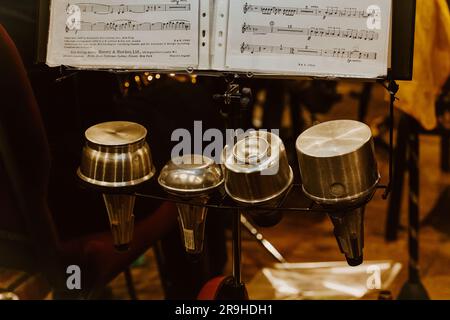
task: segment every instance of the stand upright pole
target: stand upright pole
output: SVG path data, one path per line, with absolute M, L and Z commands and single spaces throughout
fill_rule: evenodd
M 408 238 L 409 254 L 409 282 L 414 283 L 419 282 L 419 214 L 419 159 L 419 144 L 417 132 L 412 131 L 409 136 L 409 159 L 408 163 L 409 169 L 409 214 Z
M 232 255 L 233 273 L 232 277 L 227 277 L 222 284 L 216 296 L 216 300 L 248 300 L 249 298 L 245 285 L 242 281 L 241 270 L 241 212 L 237 209 L 232 215 Z M 234 129 L 241 128 L 245 128 L 246 119 L 249 105 L 251 102 L 251 90 L 247 88 L 240 90 L 240 86 L 234 83 L 235 75 L 230 78 L 226 79 L 227 85 L 227 91 L 223 94 L 214 95 L 214 100 L 219 101 L 223 104 L 219 111 L 224 119 L 227 128 L 234 127 Z
M 409 257 L 409 276 L 408 280 L 404 285 L 398 297 L 399 300 L 428 300 L 430 299 L 427 292 L 420 279 L 419 262 L 419 228 L 420 224 L 419 211 L 419 192 L 420 188 L 419 171 L 419 137 L 417 128 L 413 127 L 409 134 L 408 141 L 409 148 L 408 149 L 409 186 L 409 218 L 408 235 Z M 413 126 L 413 121 L 410 121 L 411 125 Z
M 233 281 L 235 286 L 239 288 L 242 284 L 241 269 L 241 212 L 237 211 L 233 213 L 232 232 L 232 241 L 233 263 Z

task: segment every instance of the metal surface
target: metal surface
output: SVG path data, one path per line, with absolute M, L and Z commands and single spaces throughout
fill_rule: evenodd
M 182 157 L 175 158 L 168 162 L 161 172 L 158 181 L 165 191 L 171 195 L 183 200 L 177 203 L 179 225 L 182 238 L 186 251 L 191 254 L 200 254 L 203 249 L 204 235 L 207 212 L 207 208 L 198 204 L 206 205 L 209 199 L 209 195 L 222 185 L 224 180 L 221 168 L 211 159 L 207 157 L 199 155 L 186 155 Z
M 186 252 L 190 254 L 200 254 L 203 250 L 204 237 L 207 213 L 208 209 L 204 207 L 195 206 L 188 203 L 184 204 L 177 204 L 178 214 L 179 227 Z M 207 202 L 209 198 L 205 197 L 201 199 L 195 199 L 196 203 Z
M 327 209 L 334 226 L 334 233 L 341 251 L 345 256 L 349 265 L 354 266 L 360 265 L 363 261 L 364 233 L 364 213 L 365 205 L 372 197 L 377 187 L 380 178 L 375 157 L 373 139 L 370 128 L 366 125 L 360 122 L 349 120 L 339 120 L 322 123 L 307 130 L 297 138 L 296 146 L 304 194 Z
M 364 235 L 364 211 L 365 207 L 364 206 L 348 212 L 333 212 L 329 214 L 330 217 L 334 226 L 334 233 L 340 249 L 343 254 L 345 254 L 347 261 L 350 266 L 359 266 L 363 261 Z
M 94 144 L 105 146 L 117 146 L 128 145 L 144 140 L 147 134 L 147 130 L 142 126 L 138 124 L 130 122 L 120 121 L 114 122 L 108 122 L 95 125 L 86 130 L 85 134 L 86 140 Z
M 251 205 L 265 203 L 280 197 L 288 190 L 293 180 L 293 172 L 289 165 L 285 148 L 283 143 L 279 137 L 271 133 L 263 131 L 253 131 L 239 138 L 236 144 L 232 146 L 226 146 L 223 151 L 222 158 L 225 180 L 225 189 L 228 195 L 235 201 L 239 203 Z
M 134 222 L 134 217 L 133 213 L 135 201 L 135 196 L 129 195 L 108 194 L 104 194 L 103 197 L 107 210 L 108 214 L 115 247 L 118 251 L 127 251 L 133 238 Z
M 372 195 L 380 179 L 374 152 L 373 140 L 370 128 L 366 125 L 360 122 L 349 120 L 339 120 L 322 123 L 307 130 L 297 138 L 296 146 L 304 191 L 307 196 L 319 204 L 346 207 L 365 200 Z
M 152 178 L 155 173 L 155 169 L 152 161 L 151 152 L 149 147 L 145 140 L 147 132 L 145 128 L 139 124 L 128 122 L 107 122 L 92 127 L 87 130 L 85 134 L 86 138 L 86 144 L 83 150 L 81 164 L 78 170 L 78 175 L 83 181 L 97 186 L 106 187 L 124 187 L 135 186 Z
M 182 157 L 175 158 L 168 162 L 161 172 L 158 179 L 159 184 L 169 193 L 181 197 L 194 197 L 208 194 L 221 185 L 224 180 L 221 168 L 211 159 L 207 157 L 199 155 L 186 155 Z

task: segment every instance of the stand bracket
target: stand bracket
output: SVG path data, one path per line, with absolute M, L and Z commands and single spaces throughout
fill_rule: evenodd
M 385 191 L 382 197 L 385 201 L 391 192 L 392 188 L 393 173 L 394 143 L 394 135 L 395 117 L 394 113 L 395 101 L 399 100 L 396 96 L 399 90 L 399 86 L 395 80 L 389 79 L 387 86 L 385 82 L 381 82 L 381 84 L 388 92 L 390 96 L 389 113 L 389 169 L 388 182 L 386 186 Z

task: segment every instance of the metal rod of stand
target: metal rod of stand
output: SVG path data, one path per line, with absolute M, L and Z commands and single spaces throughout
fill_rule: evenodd
M 277 249 L 266 239 L 263 236 L 247 219 L 242 213 L 241 218 L 241 224 L 254 236 L 257 241 L 261 243 L 261 244 L 278 263 L 287 263 L 287 261 Z
M 404 189 L 405 175 L 408 164 L 408 143 L 404 143 L 409 141 L 409 135 L 412 129 L 411 126 L 411 122 L 406 114 L 402 114 L 399 120 L 397 132 L 393 175 L 392 180 L 392 192 L 390 195 L 388 207 L 388 215 L 386 221 L 386 232 L 385 237 L 387 241 L 397 241 L 400 222 L 401 208 L 401 201 Z
M 410 183 L 409 192 L 409 225 L 408 229 L 409 259 L 409 282 L 416 283 L 420 281 L 419 276 L 419 138 L 416 130 L 412 130 L 409 136 L 409 185 Z
M 401 290 L 398 297 L 399 300 L 428 300 L 430 299 L 426 289 L 421 282 L 419 264 L 419 228 L 420 224 L 419 213 L 419 198 L 420 192 L 419 167 L 419 137 L 417 125 L 411 118 L 410 121 L 411 130 L 408 134 L 408 159 L 409 181 L 409 205 L 408 216 L 409 222 L 408 226 L 409 272 L 408 280 L 404 285 Z
M 233 263 L 233 275 L 234 285 L 237 287 L 241 286 L 241 228 L 241 211 L 237 211 L 233 213 L 232 232 L 232 241 Z
M 394 127 L 395 123 L 394 114 L 395 116 L 394 110 L 394 106 L 396 99 L 396 95 L 399 89 L 399 85 L 393 80 L 391 80 L 388 85 L 387 89 L 390 95 L 389 116 L 389 181 L 386 189 L 382 199 L 386 200 L 391 192 L 392 188 L 393 180 L 392 182 L 393 176 L 393 172 L 394 150 Z

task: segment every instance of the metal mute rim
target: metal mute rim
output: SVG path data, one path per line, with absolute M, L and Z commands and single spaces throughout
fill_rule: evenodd
M 212 193 L 212 191 L 224 183 L 224 177 L 220 166 L 215 163 L 213 159 L 202 155 L 190 154 L 182 157 L 178 157 L 171 160 L 166 164 L 159 174 L 158 181 L 159 185 L 167 192 L 173 195 L 184 197 L 189 197 L 195 195 Z M 194 183 L 191 178 L 196 178 Z
M 176 196 L 183 196 L 184 193 L 187 196 L 211 192 L 217 188 L 218 188 L 224 183 L 224 179 L 222 176 L 222 179 L 215 185 L 210 186 L 205 188 L 189 189 L 183 189 L 170 187 L 163 183 L 161 178 L 159 176 L 158 181 L 158 182 L 162 188 L 166 190 L 169 193 Z
M 244 135 L 233 145 L 226 145 L 222 151 L 221 157 L 222 161 L 222 166 L 227 170 L 236 173 L 249 174 L 256 173 L 271 169 L 274 161 L 281 159 L 283 154 L 285 154 L 285 147 L 280 137 L 270 132 L 264 131 L 251 131 L 249 136 Z M 242 146 L 243 150 L 239 150 Z
M 302 190 L 306 196 L 315 202 L 319 204 L 332 205 L 334 205 L 342 203 L 351 202 L 357 200 L 362 199 L 372 193 L 375 189 L 379 183 L 381 179 L 381 175 L 379 173 L 378 178 L 374 184 L 368 189 L 362 192 L 352 196 L 348 196 L 343 198 L 329 199 L 322 198 L 315 196 L 311 194 L 306 190 L 304 185 L 302 185 Z
M 290 173 L 290 177 L 288 182 L 284 188 L 280 191 L 272 196 L 261 199 L 249 200 L 243 199 L 237 196 L 233 196 L 229 191 L 225 183 L 225 189 L 226 193 L 230 196 L 231 199 L 239 203 L 246 205 L 251 205 L 264 204 L 264 203 L 275 199 L 280 196 L 286 191 L 288 190 L 291 185 L 292 185 L 294 176 L 293 175 L 293 171 L 291 167 L 289 165 Z
M 142 178 L 136 179 L 130 181 L 118 182 L 109 182 L 101 181 L 87 177 L 81 172 L 81 168 L 78 168 L 77 173 L 78 177 L 82 180 L 90 184 L 103 187 L 108 187 L 115 188 L 126 187 L 135 186 L 145 182 L 149 180 L 155 175 L 156 171 L 156 169 L 152 165 L 150 172 Z

